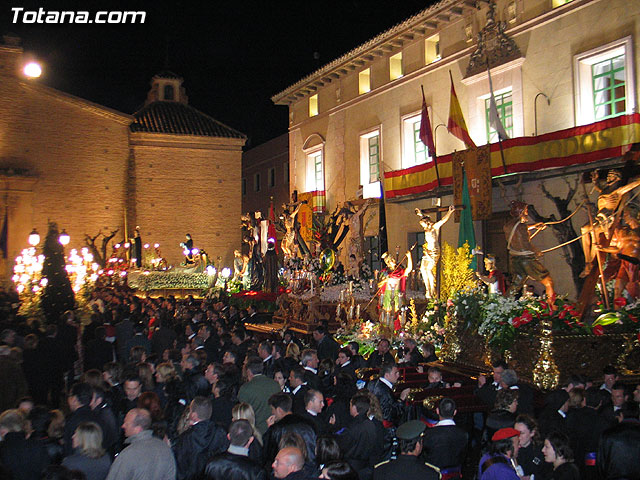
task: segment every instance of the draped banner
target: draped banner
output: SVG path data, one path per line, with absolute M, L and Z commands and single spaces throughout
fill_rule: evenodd
M 636 113 L 613 118 L 586 125 L 553 132 L 535 137 L 520 137 L 502 141 L 505 160 L 508 174 L 526 172 L 583 164 L 623 155 L 631 144 L 640 142 L 640 114 Z M 384 186 L 387 199 L 408 195 L 429 192 L 437 186 L 437 182 L 434 164 L 432 162 L 405 169 L 384 173 Z M 453 183 L 453 154 L 438 157 L 438 163 L 441 185 L 445 186 Z M 490 145 L 490 163 L 492 176 L 504 175 L 499 144 L 495 143 Z
M 463 185 L 463 169 L 467 174 L 467 182 L 471 204 L 472 220 L 481 220 L 490 219 L 492 212 L 492 189 L 490 159 L 490 146 L 486 145 L 475 149 L 470 149 L 463 151 L 452 153 L 453 171 L 453 182 L 454 204 L 459 205 L 463 203 L 462 199 Z M 460 211 L 455 211 L 455 221 L 460 222 Z

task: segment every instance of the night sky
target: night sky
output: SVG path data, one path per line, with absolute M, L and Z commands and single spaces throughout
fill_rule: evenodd
M 269 98 L 305 76 L 378 34 L 420 11 L 430 4 L 430 0 L 372 1 L 359 0 L 315 1 L 274 0 L 270 1 L 150 2 L 61 2 L 42 0 L 36 2 L 16 0 L 2 6 L 1 33 L 19 35 L 26 53 L 34 54 L 44 65 L 44 75 L 38 82 L 129 114 L 141 107 L 146 97 L 151 77 L 165 68 L 182 76 L 191 105 L 249 136 L 248 147 L 258 145 L 287 131 L 288 115 L 286 106 L 274 106 Z M 99 10 L 146 10 L 145 25 L 62 25 L 13 23 L 12 7 L 22 7 L 26 10 L 88 10 L 92 15 Z

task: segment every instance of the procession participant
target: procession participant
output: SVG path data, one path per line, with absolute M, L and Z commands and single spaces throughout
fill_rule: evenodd
M 430 217 L 421 210 L 416 207 L 415 212 L 420 218 L 419 224 L 423 228 L 425 239 L 423 246 L 423 252 L 420 269 L 421 275 L 425 285 L 425 294 L 427 298 L 436 298 L 436 288 L 435 269 L 440 256 L 440 249 L 438 242 L 440 228 L 447 222 L 455 210 L 455 206 L 451 205 L 443 218 L 435 223 L 431 221 Z
M 381 316 L 381 322 L 389 327 L 391 327 L 397 313 L 402 306 L 406 284 L 406 278 L 411 273 L 413 266 L 411 253 L 409 250 L 406 254 L 407 262 L 407 268 L 402 267 L 386 251 L 382 256 L 387 268 L 383 273 L 385 278 L 379 283 L 380 293 L 380 306 L 382 307 Z
M 507 247 L 510 255 L 511 269 L 513 273 L 513 281 L 510 293 L 514 294 L 521 290 L 527 278 L 531 278 L 541 283 L 545 286 L 548 304 L 551 309 L 555 310 L 554 302 L 556 298 L 553 281 L 548 270 L 536 259 L 542 255 L 531 243 L 530 229 L 538 231 L 547 227 L 541 222 L 531 225 L 527 224 L 528 218 L 528 206 L 525 202 L 511 201 L 511 219 L 506 222 L 503 229 L 507 239 Z

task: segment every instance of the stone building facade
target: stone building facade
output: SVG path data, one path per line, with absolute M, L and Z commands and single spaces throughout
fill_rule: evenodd
M 497 254 L 501 268 L 508 270 L 506 244 L 502 227 L 511 200 L 522 199 L 535 206 L 541 215 L 559 217 L 555 203 L 542 192 L 541 185 L 553 196 L 564 197 L 585 170 L 622 164 L 621 155 L 640 139 L 637 112 L 638 47 L 640 43 L 640 3 L 621 0 L 442 0 L 364 43 L 274 96 L 272 101 L 289 108 L 290 190 L 324 191 L 328 211 L 349 199 L 380 196 L 379 173 L 386 175 L 385 189 L 395 189 L 397 194 L 387 199 L 388 244 L 403 249 L 419 240 L 420 228 L 413 209 L 452 204 L 451 153 L 465 149 L 463 142 L 446 132 L 452 80 L 469 130 L 476 145 L 491 143 L 493 217 L 474 223 L 476 238 L 485 251 Z M 503 178 L 496 135 L 488 121 L 490 88 L 486 61 L 488 54 L 492 80 L 499 115 L 515 148 L 539 143 L 540 149 L 520 150 L 524 158 L 509 157 L 514 173 Z M 436 189 L 433 162 L 418 138 L 423 86 L 436 144 L 442 185 Z M 544 255 L 560 293 L 577 294 L 564 248 Z M 459 225 L 450 220 L 442 229 L 441 238 L 456 246 Z M 541 249 L 560 243 L 549 228 L 534 240 Z M 576 230 L 588 220 L 582 211 L 571 220 Z M 581 189 L 570 203 L 572 209 L 582 200 Z M 526 168 L 521 165 L 542 158 L 546 159 Z
M 84 236 L 120 229 L 114 240 L 123 239 L 125 220 L 131 236 L 135 225 L 140 225 L 143 241 L 160 243 L 164 255 L 172 265 L 181 262 L 181 250 L 178 245 L 187 232 L 192 233 L 197 245 L 230 265 L 233 250 L 240 242 L 240 231 L 226 228 L 228 217 L 240 215 L 240 187 L 241 151 L 246 136 L 189 107 L 179 76 L 162 74 L 154 77 L 147 105 L 134 115 L 128 115 L 47 87 L 25 78 L 21 75 L 22 51 L 15 41 L 0 46 L 0 204 L 8 219 L 8 252 L 2 271 L 2 279 L 9 278 L 15 256 L 26 246 L 29 232 L 35 227 L 43 238 L 46 233 L 48 220 L 57 222 L 72 237 L 68 248 L 81 248 L 84 244 Z M 168 85 L 174 89 L 172 99 L 164 98 L 171 90 Z M 152 125 L 144 123 L 149 117 L 154 121 Z

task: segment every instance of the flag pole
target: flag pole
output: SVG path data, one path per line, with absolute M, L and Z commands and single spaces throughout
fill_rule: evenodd
M 508 173 L 505 159 L 504 154 L 501 135 L 498 132 L 498 140 L 501 158 L 504 174 Z M 488 80 L 489 80 L 490 88 L 491 101 L 495 102 L 493 91 L 491 76 L 490 71 L 490 65 L 489 60 L 488 53 L 485 54 L 487 64 Z M 500 121 L 499 117 L 497 121 Z
M 435 138 L 435 133 L 433 136 L 434 150 L 433 154 L 434 164 L 436 174 L 437 182 L 437 186 L 439 189 L 441 185 L 437 160 L 437 153 L 435 149 L 436 145 Z M 426 109 L 426 102 L 423 85 L 421 85 L 421 90 L 423 99 L 423 103 L 424 104 Z M 430 123 L 429 121 L 429 125 L 430 127 Z M 428 152 L 428 147 L 427 150 Z

